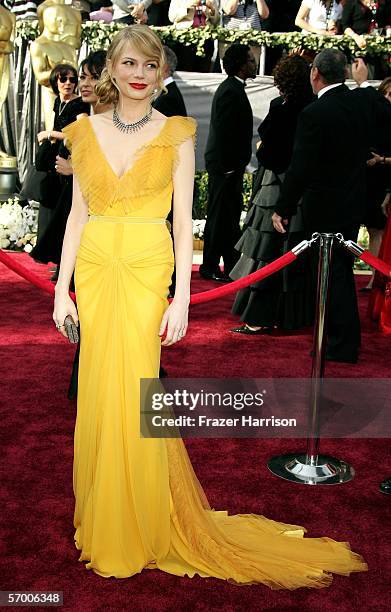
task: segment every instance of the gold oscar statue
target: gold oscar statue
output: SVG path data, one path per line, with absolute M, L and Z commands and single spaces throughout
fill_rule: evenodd
M 15 15 L 0 5 L 0 127 L 2 122 L 2 107 L 7 97 L 9 84 L 10 72 L 9 56 L 14 50 L 13 40 L 15 28 Z M 5 152 L 0 149 L 0 171 L 4 169 L 16 169 L 16 158 L 10 156 Z
M 54 120 L 53 107 L 55 96 L 50 88 L 49 77 L 52 70 L 56 65 L 63 63 L 69 64 L 77 68 L 77 52 L 81 44 L 81 13 L 63 0 L 46 0 L 37 8 L 38 21 L 41 34 L 31 44 L 30 51 L 33 70 L 38 83 L 42 86 L 42 106 L 46 130 L 52 130 Z

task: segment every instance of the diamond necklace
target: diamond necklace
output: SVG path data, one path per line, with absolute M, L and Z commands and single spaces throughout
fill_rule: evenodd
M 146 114 L 142 118 L 137 121 L 133 123 L 128 124 L 123 122 L 120 118 L 117 111 L 117 107 L 114 108 L 113 113 L 113 124 L 121 131 L 128 134 L 137 132 L 149 122 L 151 118 L 153 109 L 151 105 L 150 108 Z

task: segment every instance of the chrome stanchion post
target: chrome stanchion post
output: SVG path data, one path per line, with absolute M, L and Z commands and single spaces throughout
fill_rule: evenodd
M 313 353 L 311 377 L 310 408 L 308 422 L 308 433 L 306 454 L 293 454 L 274 457 L 268 462 L 268 467 L 273 474 L 288 480 L 305 484 L 336 484 L 349 481 L 353 478 L 354 472 L 353 468 L 339 459 L 319 454 L 319 448 L 320 436 L 319 425 L 322 395 L 322 382 L 324 374 L 324 364 L 326 341 L 326 330 L 329 288 L 330 267 L 332 260 L 332 250 L 335 234 L 324 233 L 319 235 L 320 243 L 318 273 L 316 318 L 314 327 L 313 344 Z
M 316 465 L 318 459 L 319 443 L 319 420 L 322 384 L 322 380 L 324 373 L 324 360 L 326 341 L 326 327 L 329 292 L 329 281 L 330 269 L 332 258 L 332 250 L 334 238 L 334 234 L 320 234 L 319 260 L 318 267 L 316 317 L 314 328 L 313 341 L 313 353 L 311 373 L 311 386 L 310 405 L 312 409 L 309 414 L 308 427 L 308 433 L 306 463 L 310 465 Z

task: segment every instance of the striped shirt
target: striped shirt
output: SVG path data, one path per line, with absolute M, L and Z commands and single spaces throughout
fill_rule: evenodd
M 257 9 L 256 1 L 254 0 L 252 4 L 248 4 L 245 0 L 239 0 L 237 11 L 234 15 L 223 15 L 223 20 L 222 24 L 224 28 L 231 29 L 243 30 L 251 28 L 258 30 L 262 29 L 261 19 Z
M 11 13 L 15 14 L 16 19 L 37 19 L 37 2 L 33 0 L 4 0 L 2 3 L 4 7 L 11 11 Z

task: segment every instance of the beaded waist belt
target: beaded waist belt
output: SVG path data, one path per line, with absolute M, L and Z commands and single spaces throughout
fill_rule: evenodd
M 94 221 L 123 223 L 144 224 L 170 224 L 167 220 L 163 218 L 158 218 L 122 216 L 116 216 L 94 215 L 90 215 L 88 221 Z

